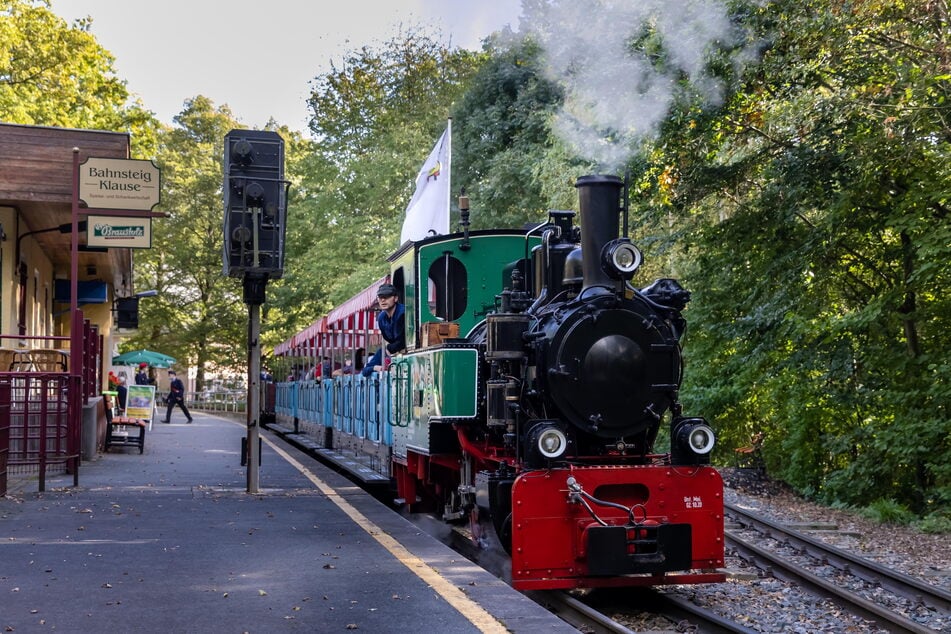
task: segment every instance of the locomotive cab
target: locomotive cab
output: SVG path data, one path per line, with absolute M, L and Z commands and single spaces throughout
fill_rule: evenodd
M 391 276 L 395 285 L 403 290 L 403 299 L 406 310 L 406 338 L 408 351 L 440 344 L 445 339 L 464 338 L 496 308 L 496 299 L 505 289 L 501 271 L 526 258 L 539 239 L 516 230 L 484 230 L 434 237 L 413 243 L 408 242 L 390 257 Z M 443 332 L 442 338 L 430 333 Z

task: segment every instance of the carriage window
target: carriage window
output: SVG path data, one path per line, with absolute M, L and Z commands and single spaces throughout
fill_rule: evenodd
M 467 273 L 463 264 L 457 259 L 447 253 L 433 262 L 429 269 L 428 276 L 428 304 L 431 314 L 443 320 L 452 321 L 461 317 L 466 310 L 467 300 Z

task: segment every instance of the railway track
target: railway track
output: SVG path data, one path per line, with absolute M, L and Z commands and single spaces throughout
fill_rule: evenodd
M 651 588 L 606 588 L 587 591 L 577 596 L 565 591 L 530 591 L 525 594 L 586 634 L 628 634 L 647 631 L 668 631 L 678 625 L 690 627 L 690 631 L 706 634 L 752 634 L 756 631 L 719 614 L 713 610 L 699 606 L 676 594 Z M 431 516 L 406 516 L 415 524 L 478 565 L 500 578 L 507 580 L 511 577 L 507 567 L 509 560 L 498 550 L 481 550 L 475 546 L 467 530 L 458 526 L 448 532 L 441 520 Z M 645 626 L 644 621 L 652 621 L 651 625 Z
M 551 591 L 529 591 L 524 594 L 549 610 L 563 620 L 586 634 L 634 634 L 635 630 L 630 629 L 614 620 L 604 613 L 565 592 Z
M 655 588 L 618 588 L 591 590 L 581 599 L 568 596 L 583 604 L 589 610 L 593 610 L 615 623 L 620 629 L 611 631 L 625 632 L 666 631 L 688 631 L 706 634 L 752 634 L 756 631 L 719 614 L 715 611 L 698 605 L 672 591 Z M 547 594 L 554 595 L 563 593 L 552 592 Z M 554 610 L 561 617 L 561 612 Z
M 563 620 L 587 634 L 631 634 L 648 631 L 669 631 L 677 627 L 689 627 L 690 631 L 705 634 L 754 634 L 756 630 L 751 629 L 677 596 L 652 589 L 638 589 L 595 591 L 583 598 L 576 597 L 567 592 L 559 591 L 530 591 L 525 594 Z
M 734 522 L 764 538 L 766 543 L 754 544 L 752 538 L 731 530 L 726 531 L 727 547 L 765 571 L 782 580 L 799 584 L 814 593 L 831 599 L 855 614 L 873 621 L 888 631 L 933 634 L 936 630 L 895 610 L 911 614 L 923 610 L 932 610 L 947 617 L 951 603 L 951 593 L 831 545 L 728 503 L 725 512 Z M 830 580 L 829 575 L 819 575 L 808 569 L 831 566 L 838 572 L 835 581 Z
M 803 569 L 809 565 L 790 558 L 807 556 L 815 562 L 811 565 L 834 566 L 874 588 L 880 587 L 904 602 L 908 612 L 924 604 L 947 616 L 950 595 L 945 591 L 867 560 L 828 546 L 820 541 L 732 505 L 727 504 L 727 518 L 758 534 L 757 540 L 776 543 L 772 548 L 750 543 L 751 539 L 727 530 L 727 547 L 776 578 L 803 587 L 805 591 L 832 599 L 852 613 L 872 621 L 889 631 L 931 634 L 941 629 L 929 627 L 893 612 L 894 607 L 881 604 L 843 588 L 823 577 Z M 583 632 L 593 633 L 624 633 L 632 631 L 652 631 L 688 627 L 697 632 L 756 632 L 716 612 L 717 607 L 703 608 L 681 596 L 677 590 L 628 589 L 623 592 L 614 592 L 604 589 L 593 591 L 581 597 L 562 592 L 529 592 L 534 598 Z M 468 531 L 449 530 L 441 520 L 419 516 L 408 517 L 420 528 L 456 549 L 461 554 L 503 579 L 510 578 L 505 569 L 508 559 L 495 552 L 475 549 Z M 648 612 L 666 620 L 666 625 L 643 625 Z M 773 548 L 786 549 L 787 557 L 772 552 Z M 644 596 L 650 597 L 647 601 L 637 599 Z

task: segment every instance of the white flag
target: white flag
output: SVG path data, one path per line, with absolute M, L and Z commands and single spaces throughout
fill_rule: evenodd
M 451 156 L 451 121 L 423 165 L 416 179 L 416 190 L 407 208 L 400 239 L 400 245 L 409 240 L 416 241 L 432 235 L 443 235 L 449 233 L 450 164 Z

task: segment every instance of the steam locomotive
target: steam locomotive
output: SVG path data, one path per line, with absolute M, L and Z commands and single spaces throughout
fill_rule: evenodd
M 690 295 L 673 279 L 661 279 L 640 290 L 630 284 L 643 256 L 626 235 L 628 224 L 624 183 L 614 176 L 594 175 L 578 178 L 580 227 L 575 226 L 573 211 L 551 211 L 547 221 L 527 230 L 468 231 L 468 205 L 461 200 L 463 232 L 404 244 L 390 259 L 390 274 L 380 281 L 401 288 L 405 306 L 407 347 L 386 370 L 365 377 L 340 371 L 321 378 L 298 377 L 278 383 L 274 416 L 277 426 L 363 480 L 387 482 L 395 488 L 396 499 L 412 510 L 437 510 L 446 521 L 468 524 L 473 538 L 484 545 L 499 544 L 511 557 L 511 584 L 522 590 L 717 582 L 723 580 L 723 486 L 718 472 L 708 465 L 715 434 L 702 418 L 685 416 L 677 397 L 682 377 L 681 340 L 686 326 L 682 313 Z M 374 342 L 372 286 L 275 350 L 276 356 L 293 360 L 341 357 Z M 670 451 L 655 454 L 655 441 L 662 425 L 669 425 Z

